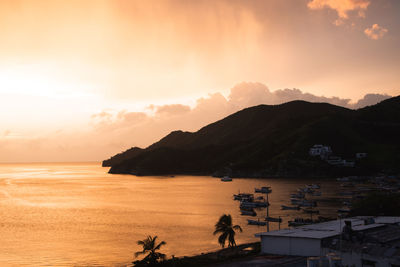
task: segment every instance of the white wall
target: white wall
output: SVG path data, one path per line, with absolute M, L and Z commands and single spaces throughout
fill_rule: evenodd
M 321 242 L 319 239 L 301 238 L 282 237 L 270 236 L 261 236 L 261 252 L 263 253 L 284 255 L 307 256 L 320 256 L 321 248 Z

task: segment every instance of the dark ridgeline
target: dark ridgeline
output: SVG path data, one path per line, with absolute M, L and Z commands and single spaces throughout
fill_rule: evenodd
M 349 109 L 325 103 L 311 103 L 303 101 L 294 101 L 279 105 L 261 105 L 244 109 L 221 120 L 206 126 L 194 133 L 190 132 L 175 131 L 145 149 L 132 148 L 103 162 L 103 166 L 110 166 L 110 173 L 146 175 L 187 174 L 200 175 L 222 175 L 228 172 L 232 177 L 312 176 L 316 177 L 357 174 L 370 174 L 382 171 L 399 172 L 400 152 L 400 95 L 381 102 L 375 105 L 356 110 Z M 369 156 L 357 162 L 355 167 L 339 167 L 330 165 L 316 157 L 309 156 L 308 151 L 315 143 L 331 146 L 334 154 L 346 159 L 354 159 L 357 152 L 366 152 Z

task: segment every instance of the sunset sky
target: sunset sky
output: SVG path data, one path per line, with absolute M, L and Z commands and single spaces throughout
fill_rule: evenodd
M 225 1 L 221 0 L 163 1 L 41 0 L 34 1 L 2 0 L 0 7 L 0 162 L 65 161 L 99 161 L 132 146 L 147 146 L 171 131 L 178 129 L 194 131 L 207 124 L 248 106 L 259 104 L 275 104 L 296 99 L 328 102 L 352 108 L 373 104 L 388 97 L 400 94 L 400 0 L 315 0 Z

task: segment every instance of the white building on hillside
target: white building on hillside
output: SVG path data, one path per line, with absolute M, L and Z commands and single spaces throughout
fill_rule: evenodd
M 315 144 L 314 146 L 310 148 L 309 153 L 309 155 L 314 156 L 319 156 L 323 159 L 328 157 L 332 152 L 331 147 L 322 145 L 320 144 Z

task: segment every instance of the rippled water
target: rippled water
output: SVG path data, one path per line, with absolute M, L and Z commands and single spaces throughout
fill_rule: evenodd
M 168 242 L 162 251 L 169 256 L 189 255 L 218 249 L 217 238 L 212 235 L 214 224 L 224 212 L 232 215 L 235 223 L 241 225 L 244 231 L 237 235 L 237 244 L 256 240 L 254 233 L 265 231 L 265 227 L 247 226 L 247 217 L 240 216 L 238 202 L 232 200 L 232 194 L 240 192 L 253 192 L 255 187 L 272 186 L 270 216 L 283 216 L 282 227 L 287 227 L 287 220 L 300 214 L 302 212 L 280 211 L 280 204 L 289 204 L 289 194 L 294 192 L 298 187 L 316 181 L 305 179 L 236 179 L 232 182 L 221 182 L 218 178 L 186 176 L 166 177 L 138 177 L 127 175 L 107 175 L 107 168 L 103 168 L 98 164 L 78 163 L 58 164 L 0 164 L 0 266 L 125 266 L 133 260 L 133 252 L 140 250 L 135 241 L 150 235 L 158 235 L 160 239 Z M 323 198 L 329 198 L 336 193 L 337 184 L 333 181 L 322 181 Z M 323 215 L 334 215 L 335 206 L 330 201 L 320 202 L 319 209 Z M 261 210 L 259 218 L 265 217 L 265 210 Z M 278 225 L 274 223 L 270 229 L 277 229 Z

